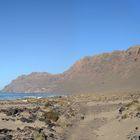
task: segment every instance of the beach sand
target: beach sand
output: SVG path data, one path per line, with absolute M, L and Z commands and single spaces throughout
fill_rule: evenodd
M 40 99 L 29 99 L 25 100 L 5 101 L 0 101 L 0 140 L 4 137 L 8 137 L 12 139 L 30 139 L 41 140 L 45 139 L 50 140 L 108 140 L 139 140 L 140 132 L 140 94 L 118 94 L 108 94 L 107 95 L 97 94 L 80 95 L 72 96 L 55 97 Z

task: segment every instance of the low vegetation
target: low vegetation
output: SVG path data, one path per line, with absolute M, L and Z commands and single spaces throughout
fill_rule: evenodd
M 59 113 L 52 110 L 51 111 L 45 112 L 42 114 L 42 117 L 45 119 L 51 120 L 55 122 L 59 119 Z

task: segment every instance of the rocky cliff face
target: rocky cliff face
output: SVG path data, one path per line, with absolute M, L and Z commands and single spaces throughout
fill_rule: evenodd
M 15 80 L 14 80 L 2 90 L 5 92 L 41 92 L 66 93 L 64 94 L 71 93 L 87 93 L 100 92 L 117 91 L 121 91 L 140 90 L 140 46 L 134 46 L 125 51 L 115 51 L 111 53 L 106 53 L 98 55 L 91 57 L 86 57 L 82 59 L 77 62 L 68 70 L 61 74 L 55 75 L 54 75 L 47 73 L 32 73 L 29 75 L 24 75 L 19 77 Z

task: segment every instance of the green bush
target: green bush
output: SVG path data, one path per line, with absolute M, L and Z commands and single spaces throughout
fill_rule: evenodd
M 34 135 L 34 140 L 45 140 L 45 136 L 43 132 L 39 133 L 39 132 Z

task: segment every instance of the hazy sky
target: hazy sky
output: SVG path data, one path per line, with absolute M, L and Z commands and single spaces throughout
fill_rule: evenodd
M 52 73 L 60 73 L 67 69 L 77 60 L 82 57 L 89 55 L 93 55 L 98 53 L 121 49 L 126 49 L 130 46 L 137 44 L 140 44 L 140 0 L 0 0 L 0 88 L 1 88 L 19 75 L 23 74 L 27 74 L 34 71 L 44 71 Z

